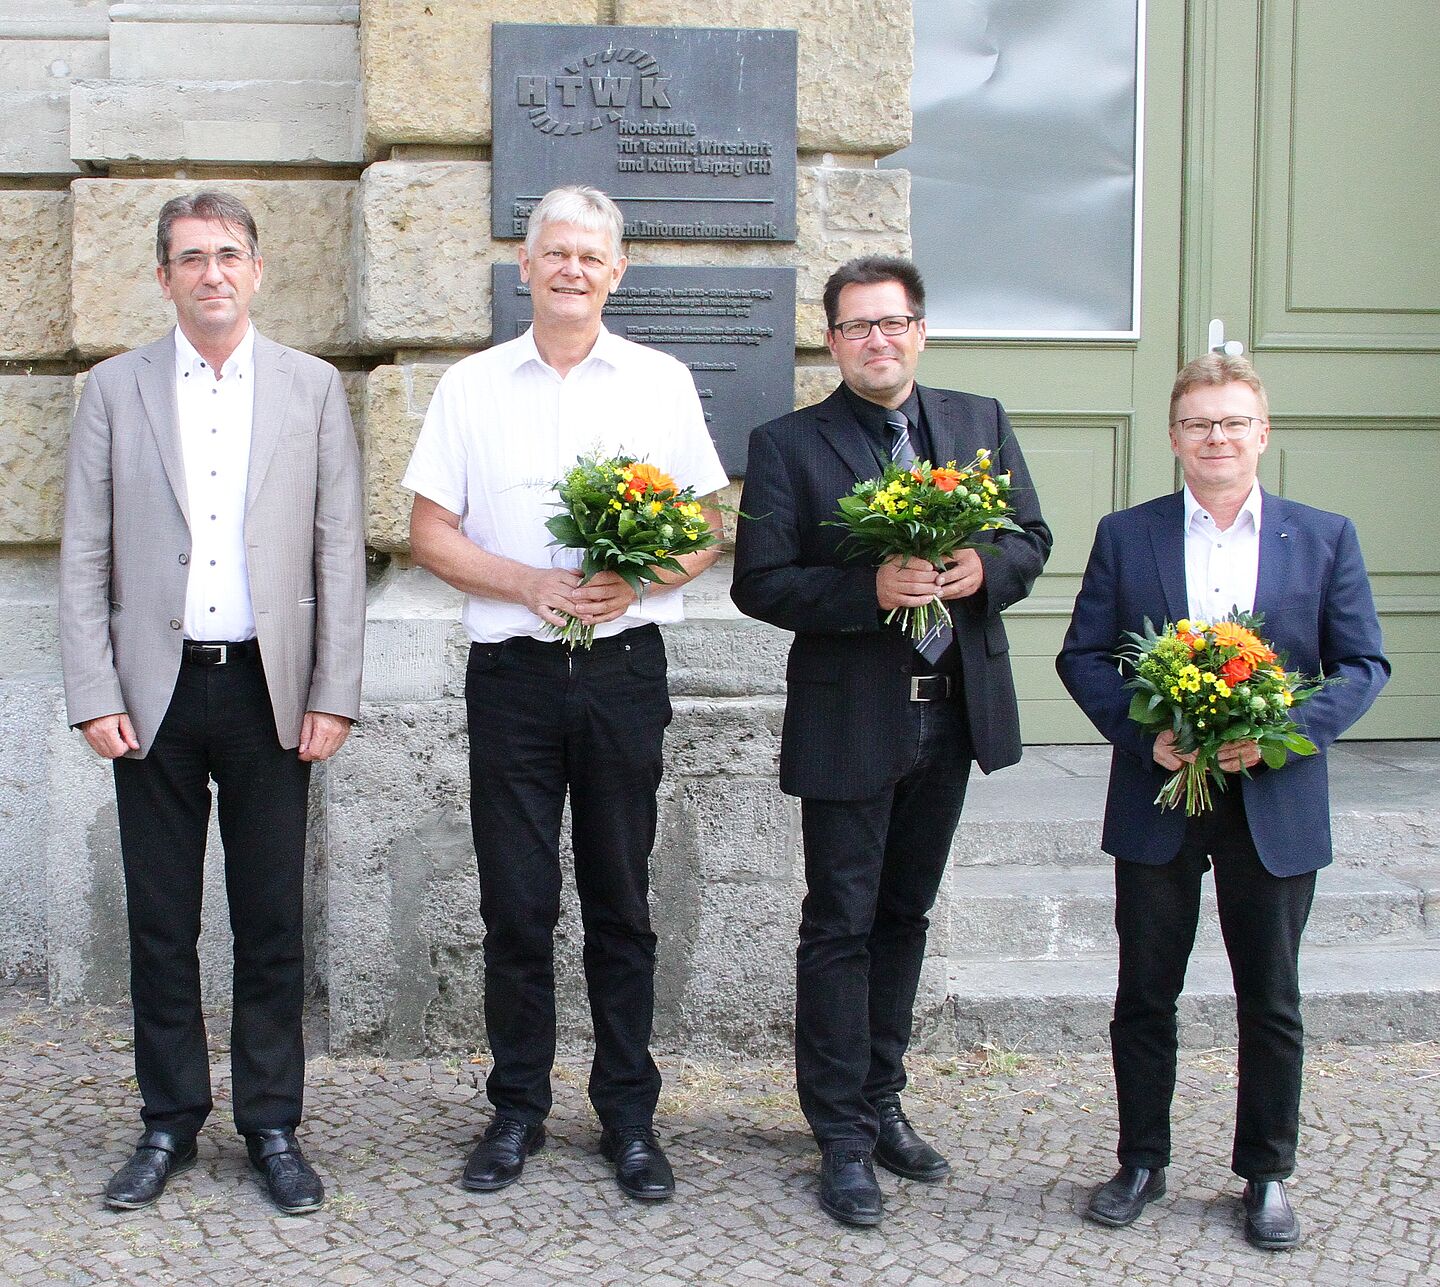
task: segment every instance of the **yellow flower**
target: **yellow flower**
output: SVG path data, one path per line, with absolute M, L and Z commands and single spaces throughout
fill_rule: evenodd
M 1224 679 L 1217 679 L 1215 682 L 1215 690 L 1218 695 L 1222 697 L 1228 697 L 1231 693 L 1231 689 Z
M 618 500 L 612 500 L 609 502 L 610 508 L 614 511 L 621 511 L 623 507 Z
M 663 508 L 662 502 L 656 501 L 650 501 L 646 507 L 648 513 L 652 516 L 659 513 Z
M 1183 618 L 1176 623 L 1176 632 L 1182 634 L 1191 632 L 1191 623 L 1187 618 Z
M 616 485 L 615 490 L 618 493 L 623 494 L 626 489 L 626 485 L 624 481 L 622 481 Z

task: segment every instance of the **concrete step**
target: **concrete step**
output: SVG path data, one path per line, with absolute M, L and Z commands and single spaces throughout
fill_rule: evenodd
M 932 932 L 932 951 L 947 948 L 950 959 L 959 961 L 1042 960 L 1113 951 L 1113 865 L 1099 867 L 1060 867 L 1049 869 L 1014 864 L 952 871 L 946 913 Z M 1389 872 L 1331 867 L 1320 873 L 1305 943 L 1314 946 L 1440 939 L 1440 871 Z M 1213 880 L 1205 880 L 1196 951 L 1223 951 L 1216 909 Z
M 953 1013 L 954 1035 L 961 1049 L 991 1044 L 1002 1049 L 1043 1052 L 1106 1051 L 1116 976 L 1114 955 L 1053 960 L 951 962 L 948 973 L 948 1009 Z M 1301 973 L 1307 1038 L 1360 1044 L 1440 1040 L 1440 940 L 1391 945 L 1307 945 L 1301 949 Z M 1232 1047 L 1235 1043 L 1234 1005 L 1228 963 L 1222 954 L 1198 951 L 1192 959 L 1180 1005 L 1181 1041 L 1187 1048 Z

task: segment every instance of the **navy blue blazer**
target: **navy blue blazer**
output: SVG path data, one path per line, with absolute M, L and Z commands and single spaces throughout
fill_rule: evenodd
M 1263 633 L 1292 670 L 1341 678 L 1295 709 L 1295 719 L 1320 749 L 1313 757 L 1291 757 L 1283 769 L 1230 778 L 1242 790 L 1252 837 L 1265 868 L 1278 876 L 1314 871 L 1332 860 L 1326 749 L 1371 706 L 1390 673 L 1355 528 L 1349 519 L 1262 492 L 1261 531 L 1255 609 L 1264 615 Z M 1128 719 L 1130 695 L 1114 658 L 1125 631 L 1140 631 L 1147 616 L 1157 628 L 1188 616 L 1184 555 L 1183 494 L 1178 492 L 1102 518 L 1056 668 L 1067 690 L 1114 748 L 1101 847 L 1116 858 L 1150 864 L 1166 863 L 1178 853 L 1185 827 L 1184 809 L 1162 810 L 1152 803 L 1168 773 L 1152 760 L 1154 736 Z
M 878 471 L 873 449 L 841 388 L 826 399 L 753 430 L 736 537 L 733 600 L 745 614 L 796 633 L 787 663 L 787 701 L 780 759 L 780 786 L 787 794 L 816 799 L 864 799 L 900 779 L 907 763 L 904 730 L 909 727 L 909 681 L 917 657 L 909 638 L 883 624 L 876 598 L 874 562 L 845 544 L 843 528 L 829 525 L 841 496 Z M 996 471 L 1011 473 L 1017 532 L 989 532 L 983 591 L 968 599 L 951 601 L 974 761 L 986 772 L 1018 762 L 1022 746 L 1008 642 L 1000 612 L 1027 596 L 1052 546 L 1020 447 L 998 401 L 969 394 L 917 386 L 936 461 L 968 463 L 981 446 L 991 450 Z

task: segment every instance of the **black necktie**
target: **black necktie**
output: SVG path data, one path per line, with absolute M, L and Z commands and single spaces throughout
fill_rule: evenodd
M 909 422 L 904 413 L 898 410 L 891 410 L 886 413 L 886 423 L 891 432 L 890 456 L 893 462 L 903 468 L 911 466 L 916 462 L 916 454 L 910 439 Z M 923 638 L 916 642 L 916 648 L 931 664 L 935 664 L 953 641 L 953 628 L 942 620 L 932 625 Z

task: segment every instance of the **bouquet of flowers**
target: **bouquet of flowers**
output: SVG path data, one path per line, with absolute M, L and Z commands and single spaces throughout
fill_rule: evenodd
M 642 598 L 646 583 L 661 583 L 660 571 L 684 572 L 676 557 L 713 546 L 719 538 L 706 522 L 692 488 L 679 488 L 674 480 L 653 465 L 625 455 L 606 458 L 582 456 L 556 486 L 562 511 L 545 522 L 556 546 L 583 550 L 582 584 L 600 571 L 613 570 Z M 589 649 L 594 641 L 594 629 L 571 617 L 562 628 L 552 628 L 568 643 Z
M 829 523 L 849 529 L 847 540 L 870 552 L 879 563 L 894 555 L 920 557 L 941 571 L 952 552 L 965 547 L 987 552 L 990 546 L 971 540 L 978 532 L 990 530 L 1022 531 L 1011 519 L 1010 474 L 993 475 L 989 450 L 982 448 L 962 470 L 953 460 L 939 467 L 922 460 L 909 467 L 889 463 L 880 477 L 858 483 L 850 493 L 838 500 L 838 517 Z M 903 629 L 917 642 L 938 622 L 951 623 L 950 613 L 938 596 L 920 608 L 893 609 L 886 617 L 887 624 L 898 616 Z
M 1187 817 L 1212 809 L 1211 778 L 1224 790 L 1226 777 L 1217 764 L 1219 748 L 1228 741 L 1255 740 L 1265 765 L 1276 770 L 1284 765 L 1288 755 L 1309 756 L 1318 750 L 1292 718 L 1292 709 L 1329 683 L 1284 670 L 1283 661 L 1259 635 L 1263 616 L 1235 611 L 1215 623 L 1183 619 L 1159 633 L 1146 618 L 1143 634 L 1130 632 L 1117 655 L 1133 672 L 1126 686 L 1134 691 L 1128 717 L 1146 729 L 1173 730 L 1177 752 L 1196 752 L 1194 761 L 1185 763 L 1164 785 L 1154 803 L 1165 808 L 1177 808 L 1183 799 Z

